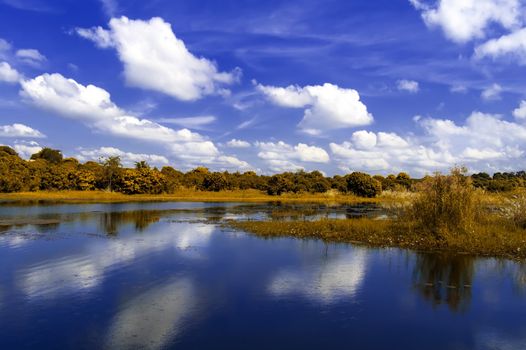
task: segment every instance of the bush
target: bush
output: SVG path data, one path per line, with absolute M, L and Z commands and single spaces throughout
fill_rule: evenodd
M 369 175 L 365 173 L 358 172 L 354 172 L 347 177 L 347 189 L 351 192 L 358 196 L 370 198 L 374 197 L 380 194 L 382 190 L 381 183 Z
M 444 175 L 437 173 L 433 176 L 427 177 L 420 185 L 420 190 L 413 201 L 407 213 L 419 232 L 433 235 L 437 238 L 442 239 L 446 238 L 450 235 L 456 235 L 468 233 L 472 233 L 476 222 L 480 217 L 481 213 L 480 211 L 481 207 L 476 191 L 471 182 L 471 178 L 464 175 L 466 170 L 463 168 L 453 168 L 450 175 Z
M 211 191 L 218 192 L 222 190 L 224 190 L 228 188 L 228 182 L 224 174 L 216 172 L 212 173 L 209 173 L 205 175 L 202 185 L 202 189 L 207 191 Z

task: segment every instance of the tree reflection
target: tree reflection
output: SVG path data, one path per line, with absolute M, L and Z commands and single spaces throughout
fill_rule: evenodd
M 159 211 L 150 211 L 143 210 L 139 211 L 111 212 L 102 213 L 100 219 L 100 229 L 109 235 L 117 235 L 122 226 L 128 224 L 133 224 L 136 231 L 141 232 L 143 231 L 151 224 L 159 221 L 161 214 Z
M 469 256 L 450 254 L 427 254 L 419 253 L 417 255 L 413 278 L 416 288 L 426 300 L 430 301 L 435 306 L 446 303 L 452 311 L 465 311 L 469 305 L 471 298 L 471 288 L 474 272 L 474 258 Z

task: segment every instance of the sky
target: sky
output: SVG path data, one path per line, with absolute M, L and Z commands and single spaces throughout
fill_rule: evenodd
M 383 175 L 405 171 L 416 177 L 461 165 L 473 172 L 516 171 L 526 169 L 526 0 L 267 0 L 150 0 L 0 0 L 0 144 L 12 146 L 25 159 L 43 147 L 55 148 L 84 162 L 118 155 L 127 167 L 142 159 L 159 168 L 168 164 L 185 171 L 203 165 L 213 170 L 244 171 L 252 170 L 265 174 L 302 170 L 320 170 L 328 175 L 360 171 Z

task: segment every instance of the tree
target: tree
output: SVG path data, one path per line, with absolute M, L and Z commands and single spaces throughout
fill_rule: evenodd
M 6 155 L 18 156 L 18 153 L 13 149 L 11 147 L 5 146 L 1 145 L 3 146 L 0 146 L 0 156 L 3 153 L 8 154 Z
M 410 176 L 406 173 L 405 172 L 401 172 L 397 175 L 396 180 L 396 182 L 400 185 L 404 187 L 406 189 L 410 189 L 412 184 Z
M 0 192 L 16 192 L 26 190 L 28 189 L 29 170 L 26 164 L 26 162 L 17 155 L 13 155 L 12 152 L 6 151 L 8 152 L 2 151 L 0 154 Z
M 281 174 L 275 175 L 270 178 L 268 182 L 267 193 L 270 195 L 281 195 L 282 193 L 289 192 L 293 185 L 290 179 L 288 178 L 287 173 L 283 173 L 285 174 Z
M 142 161 L 136 162 L 135 165 L 135 169 L 139 170 L 142 169 L 148 169 L 150 168 L 149 164 L 145 161 L 144 160 Z
M 111 156 L 102 161 L 103 171 L 103 179 L 107 189 L 112 192 L 113 188 L 113 185 L 117 178 L 120 173 L 122 165 L 121 166 L 121 161 L 119 156 Z
M 45 147 L 47 148 L 44 148 L 38 152 L 32 155 L 30 159 L 33 160 L 42 159 L 54 164 L 58 164 L 59 163 L 63 160 L 63 156 L 61 152 L 61 151 L 49 148 Z
M 227 189 L 228 185 L 227 179 L 225 175 L 221 173 L 215 172 L 214 173 L 210 173 L 205 175 L 203 182 L 202 187 L 205 190 L 217 192 L 223 190 Z
M 165 187 L 164 191 L 168 193 L 172 193 L 176 191 L 181 185 L 182 187 L 182 181 L 184 174 L 170 166 L 165 166 L 161 169 L 161 173 L 164 177 L 165 183 Z
M 365 173 L 359 172 L 353 172 L 348 176 L 347 181 L 347 186 L 348 190 L 358 196 L 371 198 L 376 196 L 381 193 L 382 189 L 381 185 L 378 181 L 374 179 L 369 175 Z

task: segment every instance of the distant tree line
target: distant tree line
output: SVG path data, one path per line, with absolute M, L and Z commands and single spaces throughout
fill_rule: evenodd
M 379 175 L 372 176 L 361 172 L 355 172 L 344 176 L 336 175 L 328 178 L 318 171 L 307 172 L 303 171 L 282 173 L 271 176 L 259 175 L 252 171 L 242 172 L 212 172 L 204 167 L 199 167 L 187 172 L 182 172 L 170 166 L 166 166 L 160 169 L 150 167 L 145 161 L 137 162 L 134 168 L 123 167 L 119 157 L 109 157 L 98 162 L 90 161 L 82 163 L 73 158 L 64 158 L 60 150 L 45 148 L 31 156 L 29 161 L 20 158 L 16 151 L 6 146 L 0 146 L 0 192 L 79 190 L 105 190 L 131 194 L 150 194 L 173 193 L 183 188 L 207 191 L 240 190 L 253 189 L 266 192 L 270 195 L 279 195 L 285 193 L 323 193 L 332 189 L 342 193 L 350 193 L 365 197 L 373 197 L 386 190 L 397 191 L 411 190 L 419 180 L 413 179 L 406 173 L 384 177 Z M 524 185 L 526 180 L 525 172 L 518 173 L 497 173 L 492 177 L 483 173 L 472 175 L 475 186 L 492 191 L 503 191 Z

